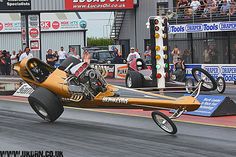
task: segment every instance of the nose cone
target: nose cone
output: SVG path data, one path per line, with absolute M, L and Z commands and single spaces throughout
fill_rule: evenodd
M 196 110 L 200 107 L 201 103 L 195 98 L 191 96 L 185 96 L 178 98 L 176 101 L 179 106 L 181 106 L 181 108 L 183 108 L 188 111 L 192 111 Z

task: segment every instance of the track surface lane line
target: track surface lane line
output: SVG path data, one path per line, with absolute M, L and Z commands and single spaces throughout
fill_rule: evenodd
M 78 108 L 74 107 L 64 106 L 65 108 L 75 110 L 89 111 L 93 112 L 97 112 L 110 114 L 119 115 L 135 117 L 138 117 L 151 119 L 151 114 L 150 116 L 146 116 L 134 114 L 126 113 L 116 112 L 108 111 L 105 109 L 92 109 Z M 187 123 L 201 125 L 212 126 L 219 127 L 232 128 L 236 128 L 236 126 L 230 125 L 225 125 L 209 123 L 199 122 L 187 120 L 174 119 L 173 121 L 184 123 Z M 16 102 L 29 104 L 28 101 L 22 100 L 17 100 L 2 98 L 0 98 L 0 101 L 5 101 Z

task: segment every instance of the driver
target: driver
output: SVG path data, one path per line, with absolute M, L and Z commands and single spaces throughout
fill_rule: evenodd
M 43 81 L 44 71 L 43 73 L 42 69 L 40 69 L 37 63 L 38 62 L 33 61 L 35 62 L 32 62 L 29 64 L 29 68 L 31 72 L 39 82 L 42 82 Z
M 134 47 L 133 47 L 130 49 L 130 53 L 127 58 L 127 62 L 129 62 L 130 63 L 133 59 L 137 58 L 135 59 L 140 58 L 141 58 L 138 52 L 136 52 Z

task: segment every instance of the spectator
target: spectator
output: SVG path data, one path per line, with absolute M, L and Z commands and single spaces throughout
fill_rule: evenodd
M 33 56 L 30 52 L 30 48 L 28 47 L 26 47 L 24 51 L 25 52 L 20 55 L 19 61 L 21 61 L 25 58 L 33 58 Z
M 89 52 L 87 52 L 89 51 L 85 49 L 83 55 L 83 59 L 82 57 L 83 61 L 83 62 L 87 62 L 89 65 L 90 63 L 91 56 Z
M 185 10 L 188 8 L 189 4 L 188 0 L 179 0 L 179 3 L 178 1 L 176 11 L 178 15 L 180 18 L 184 17 Z
M 149 46 L 148 47 L 147 45 L 146 50 L 144 53 L 145 60 L 147 64 L 151 64 L 151 50 Z
M 139 49 L 137 48 L 136 47 L 135 52 L 136 52 L 141 56 L 140 52 L 139 54 Z
M 216 0 L 207 0 L 207 10 L 206 11 L 211 14 L 214 13 L 216 13 L 218 10 L 218 8 Z
M 14 75 L 13 65 L 18 62 L 18 60 L 17 56 L 16 51 L 13 50 L 12 53 L 11 58 L 10 56 L 11 61 L 11 65 L 12 63 L 11 68 L 13 73 L 11 74 Z
M 200 0 L 200 4 L 201 4 L 199 8 L 199 16 L 202 17 L 206 18 L 207 16 L 207 0 Z
M 174 12 L 169 9 L 166 14 L 167 19 L 174 19 L 179 18 L 175 15 L 177 15 L 176 12 Z
M 21 50 L 19 50 L 17 54 L 17 60 L 18 62 L 22 53 L 23 55 L 23 51 Z
M 210 64 L 213 56 L 215 55 L 215 53 L 213 49 L 213 46 L 212 45 L 208 45 L 208 46 L 204 51 L 204 63 L 206 64 Z
M 186 49 L 185 49 L 183 53 L 182 59 L 186 62 L 184 63 L 190 64 L 191 62 L 191 54 L 190 50 Z
M 136 58 L 136 59 L 141 57 L 140 56 L 138 53 L 139 52 L 135 52 L 135 48 L 134 47 L 130 47 L 132 48 L 129 50 L 131 50 L 127 58 L 127 62 L 131 62 L 132 60 Z
M 57 59 L 55 63 L 58 64 L 59 64 L 59 58 L 58 51 L 54 51 L 54 54 Z
M 227 0 L 223 0 L 221 5 L 220 12 L 221 15 L 227 15 L 229 12 L 230 8 L 230 4 L 231 3 L 227 2 Z
M 54 67 L 56 62 L 58 59 L 56 55 L 54 53 L 53 55 L 52 49 L 50 49 L 47 51 L 46 60 L 47 64 L 52 65 L 50 66 Z
M 17 63 L 17 60 L 18 62 L 16 51 L 13 50 L 12 53 L 11 57 L 10 57 L 12 65 L 13 64 Z
M 69 51 L 67 54 L 67 57 L 73 56 L 75 52 L 75 50 L 72 46 L 71 48 L 70 46 Z
M 231 51 L 230 56 L 230 63 L 233 64 L 231 63 L 235 64 L 236 62 L 236 43 L 234 43 L 233 48 Z M 226 56 L 228 55 L 227 53 Z
M 190 3 L 190 7 L 191 7 L 193 12 L 197 12 L 200 8 L 201 5 L 199 1 L 197 0 L 192 0 L 191 5 Z
M 59 52 L 58 50 L 59 62 L 60 64 L 66 59 L 67 55 L 67 53 L 64 49 L 64 47 L 61 47 Z
M 231 0 L 231 3 L 229 12 L 230 16 L 233 16 L 235 14 L 236 8 L 236 4 L 235 0 Z
M 7 51 L 5 57 L 6 64 L 5 65 L 5 69 L 6 75 L 10 75 L 11 71 L 11 56 L 9 51 Z
M 176 44 L 172 52 L 171 53 L 172 57 L 173 55 L 173 64 L 175 64 L 178 60 L 179 54 L 180 56 L 180 51 L 178 47 L 177 48 Z
M 5 72 L 6 67 L 5 69 L 6 63 L 5 57 L 6 51 L 7 50 L 3 50 L 2 52 L 1 50 L 0 57 L 0 61 L 1 73 L 2 75 L 6 75 L 6 70 Z
M 178 56 L 177 61 L 174 65 L 174 67 L 173 76 L 174 74 L 176 78 L 176 82 L 177 81 L 183 82 L 185 79 L 186 70 L 184 61 L 180 56 L 179 58 Z
M 116 47 L 114 50 L 114 55 L 115 57 L 113 61 L 114 64 L 122 64 L 123 63 L 122 54 L 123 53 L 119 52 L 119 51 Z
M 75 49 L 76 48 L 71 47 L 70 46 L 69 51 L 67 55 L 67 57 L 75 57 L 76 59 L 80 59 L 80 57 L 77 53 Z
M 189 18 L 193 15 L 193 11 L 189 6 L 186 10 L 185 8 L 185 14 L 184 12 L 185 16 L 184 18 Z

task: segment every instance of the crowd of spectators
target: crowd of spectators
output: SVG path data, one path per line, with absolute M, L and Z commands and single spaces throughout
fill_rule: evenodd
M 5 50 L 0 50 L 0 75 L 13 75 L 15 74 L 12 68 L 13 68 L 13 64 L 14 64 L 24 59 L 25 58 L 30 58 L 34 57 L 32 52 L 31 54 L 31 52 L 29 47 L 27 47 L 23 50 L 25 51 L 19 50 L 17 54 L 15 50 L 12 51 L 12 52 Z M 81 59 L 79 55 L 77 55 L 76 51 L 74 48 L 70 48 L 69 51 L 70 52 L 66 52 L 62 46 L 59 51 L 50 49 L 47 50 L 46 57 L 46 62 L 50 65 L 55 67 L 57 63 L 58 65 L 61 63 L 67 58 L 71 56 L 72 56 L 78 59 L 85 60 L 86 62 L 90 62 L 90 54 L 89 54 L 85 52 L 85 54 Z
M 190 18 L 193 16 L 198 17 L 207 18 L 211 16 L 234 16 L 236 11 L 236 4 L 235 0 L 179 0 L 177 4 L 176 9 L 177 17 L 180 18 Z
M 46 56 L 46 61 L 49 65 L 54 66 L 56 66 L 57 63 L 58 65 L 62 63 L 66 58 L 70 57 L 74 57 L 79 60 L 83 60 L 84 59 L 84 55 L 82 59 L 78 54 L 77 55 L 76 49 L 72 47 L 70 49 L 69 47 L 69 52 L 66 52 L 64 49 L 64 47 L 60 47 L 60 50 L 59 51 L 55 50 L 55 51 L 51 49 L 48 49 Z M 86 59 L 87 62 L 89 62 L 88 59 Z M 87 58 L 88 58 L 88 56 L 86 56 Z M 85 53 L 87 54 L 86 51 Z
M 0 75 L 9 75 L 14 74 L 12 70 L 12 65 L 20 60 L 20 57 L 22 53 L 23 55 L 23 51 L 19 50 L 18 54 L 17 52 L 13 50 L 11 54 L 9 51 L 5 50 L 0 50 Z

